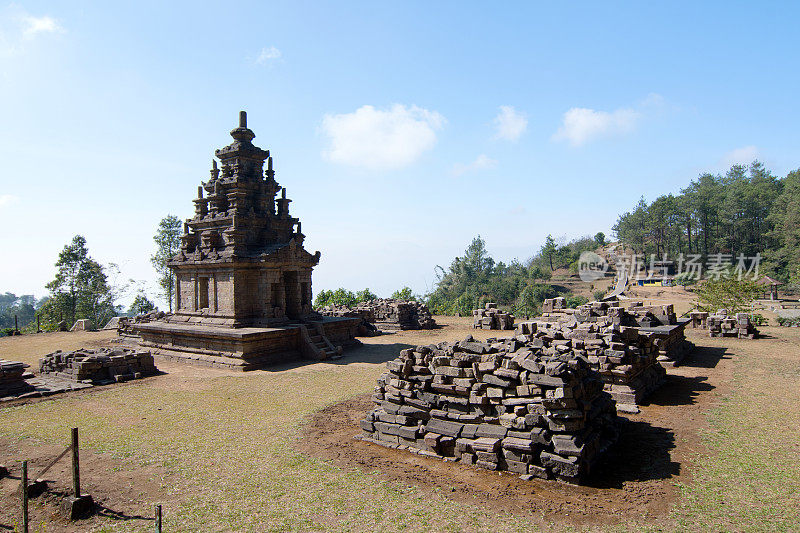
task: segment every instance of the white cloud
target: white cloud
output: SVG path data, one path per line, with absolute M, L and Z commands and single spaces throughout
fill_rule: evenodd
M 656 93 L 651 93 L 631 107 L 620 108 L 613 111 L 601 111 L 588 108 L 573 107 L 564 113 L 561 125 L 551 139 L 555 141 L 566 141 L 575 146 L 580 146 L 595 139 L 626 134 L 634 131 L 642 119 L 647 115 L 653 115 L 659 113 L 665 105 L 664 98 Z
M 38 36 L 43 34 L 64 32 L 62 28 L 56 19 L 48 16 L 34 17 L 13 3 L 0 11 L 0 56 L 14 56 L 22 51 L 26 42 L 32 41 Z
M 513 141 L 517 141 L 527 128 L 528 121 L 526 117 L 512 106 L 500 106 L 500 111 L 493 121 L 496 129 L 495 138 Z
M 488 157 L 486 154 L 481 154 L 472 162 L 467 164 L 457 163 L 453 166 L 452 173 L 455 176 L 460 176 L 466 173 L 492 168 L 493 168 L 497 165 L 497 161 Z
M 281 58 L 282 54 L 280 50 L 273 46 L 262 48 L 258 56 L 255 61 L 256 64 L 262 65 L 266 64 L 272 60 L 276 60 Z
M 0 194 L 0 208 L 6 207 L 14 204 L 19 201 L 19 197 L 13 195 L 5 194 Z
M 433 148 L 437 140 L 436 131 L 442 128 L 446 121 L 441 114 L 418 107 L 393 104 L 388 110 L 377 109 L 370 105 L 365 105 L 351 113 L 332 115 L 327 113 L 322 119 L 321 130 L 328 138 L 328 146 L 322 153 L 323 157 L 332 162 L 375 170 L 391 170 L 408 166 L 420 158 L 423 153 Z
M 759 157 L 759 151 L 757 147 L 752 145 L 736 148 L 724 155 L 721 161 L 723 167 L 728 168 L 736 164 L 744 165 L 748 165 Z
M 63 30 L 54 18 L 48 16 L 36 17 L 29 15 L 24 15 L 21 18 L 23 36 L 31 38 L 40 33 L 53 33 L 61 31 Z
M 553 136 L 553 140 L 564 140 L 575 146 L 580 146 L 593 139 L 613 135 L 628 133 L 634 130 L 642 114 L 631 108 L 618 109 L 612 112 L 601 111 L 585 108 L 573 108 L 564 113 L 562 124 Z

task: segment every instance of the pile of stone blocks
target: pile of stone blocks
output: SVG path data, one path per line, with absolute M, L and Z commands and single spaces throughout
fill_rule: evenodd
M 140 324 L 145 324 L 150 322 L 164 319 L 171 315 L 162 311 L 156 310 L 131 317 L 119 317 L 117 324 L 118 335 L 129 337 L 138 337 L 139 335 L 136 326 Z
M 707 320 L 709 333 L 710 337 L 735 337 L 741 339 L 745 338 L 750 339 L 755 339 L 759 332 L 753 324 L 749 313 L 737 313 L 734 315 L 729 315 L 726 310 L 722 309 L 715 315 L 709 316 Z
M 513 314 L 504 312 L 497 308 L 497 303 L 486 303 L 484 309 L 479 309 L 473 310 L 473 329 L 500 330 L 513 330 L 515 318 Z
M 603 380 L 579 351 L 570 348 L 546 349 L 537 339 L 521 337 L 477 343 L 471 336 L 458 343 L 442 343 L 402 350 L 399 357 L 387 363 L 388 371 L 380 377 L 374 395 L 375 407 L 360 424 L 364 440 L 425 455 L 453 460 L 487 469 L 513 472 L 525 478 L 552 478 L 579 484 L 606 449 L 618 438 L 618 423 L 613 398 L 603 390 Z
M 731 316 L 726 309 L 720 309 L 713 315 L 704 311 L 694 311 L 690 313 L 690 323 L 693 328 L 708 329 L 710 337 L 729 337 L 755 339 L 759 333 L 752 321 L 750 314 L 746 313 L 737 313 Z
M 673 304 L 645 306 L 639 301 L 630 301 L 625 308 L 617 301 L 590 302 L 575 309 L 567 308 L 562 298 L 546 299 L 542 308 L 550 311 L 543 313 L 542 319 L 559 320 L 569 316 L 579 322 L 591 322 L 609 317 L 614 324 L 636 327 L 640 333 L 653 338 L 657 351 L 657 359 L 664 367 L 674 367 L 679 365 L 685 357 L 694 350 L 694 345 L 685 338 L 685 329 L 692 319 L 678 319 Z
M 154 360 L 151 352 L 125 348 L 102 348 L 98 349 L 82 349 L 72 352 L 63 352 L 59 350 L 40 359 L 40 374 L 47 376 L 52 376 L 75 382 L 99 385 L 130 380 L 155 375 L 158 371 L 154 364 Z
M 33 390 L 33 386 L 28 383 L 25 378 L 26 369 L 29 365 L 20 362 L 0 359 L 0 397 L 16 396 Z
M 342 317 L 358 317 L 374 325 L 378 330 L 385 331 L 432 329 L 437 326 L 427 306 L 418 302 L 392 299 L 376 299 L 360 303 L 352 308 L 344 306 L 330 306 L 323 308 L 320 312 L 323 316 Z
M 516 330 L 518 339 L 524 339 L 549 353 L 557 353 L 563 351 L 574 351 L 587 359 L 593 369 L 601 375 L 605 389 L 613 398 L 619 411 L 637 413 L 642 401 L 663 384 L 667 372 L 658 359 L 662 340 L 656 333 L 634 326 L 625 325 L 630 319 L 621 307 L 608 307 L 606 315 L 588 317 L 582 313 L 563 314 L 559 318 L 543 317 L 537 320 L 519 323 Z
M 708 329 L 708 321 L 709 313 L 705 311 L 692 311 L 689 315 L 690 320 L 690 324 L 693 329 Z

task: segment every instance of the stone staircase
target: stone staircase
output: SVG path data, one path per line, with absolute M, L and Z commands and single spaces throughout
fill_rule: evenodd
M 300 326 L 301 335 L 304 342 L 303 354 L 310 359 L 319 360 L 338 359 L 342 357 L 343 350 L 341 346 L 334 346 L 325 335 L 322 326 L 318 324 L 309 324 Z

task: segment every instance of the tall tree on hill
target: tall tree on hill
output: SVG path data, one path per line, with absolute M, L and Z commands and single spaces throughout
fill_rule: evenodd
M 180 251 L 181 238 L 181 221 L 175 215 L 168 215 L 161 220 L 153 238 L 156 244 L 156 252 L 151 257 L 151 262 L 159 276 L 158 282 L 162 292 L 161 292 L 168 302 L 170 312 L 173 312 L 173 300 L 175 281 L 174 275 L 171 269 L 167 266 L 167 262 Z
M 553 262 L 553 258 L 557 251 L 557 246 L 554 239 L 549 233 L 546 238 L 545 242 L 541 248 L 540 253 L 543 257 L 547 257 L 551 271 L 555 270 Z
M 783 183 L 783 189 L 781 193 L 776 199 L 769 215 L 769 220 L 774 227 L 769 236 L 774 245 L 774 252 L 770 257 L 770 262 L 775 272 L 785 279 L 800 285 L 800 168 L 788 174 Z
M 57 269 L 55 279 L 45 286 L 53 294 L 51 299 L 60 314 L 64 314 L 69 324 L 75 323 L 76 318 L 81 270 L 86 268 L 86 261 L 88 257 L 88 251 L 85 238 L 77 234 L 70 244 L 66 245 L 59 255 L 55 265 Z
M 78 295 L 76 308 L 78 317 L 90 319 L 94 325 L 100 326 L 104 324 L 117 313 L 114 304 L 114 294 L 102 265 L 88 256 L 78 274 Z
M 60 253 L 55 265 L 57 269 L 55 279 L 46 285 L 51 294 L 43 309 L 46 319 L 51 322 L 64 317 L 70 325 L 80 318 L 91 319 L 97 325 L 115 314 L 114 299 L 114 291 L 109 285 L 104 269 L 101 265 L 89 256 L 85 238 L 77 234 L 71 242 Z

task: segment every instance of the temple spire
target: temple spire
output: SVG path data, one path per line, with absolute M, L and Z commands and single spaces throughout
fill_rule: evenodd
M 246 111 L 240 111 L 239 114 L 239 127 L 242 128 L 247 128 L 247 115 Z

